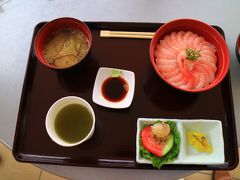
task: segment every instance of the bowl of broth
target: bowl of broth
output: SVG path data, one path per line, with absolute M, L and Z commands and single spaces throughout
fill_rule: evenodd
M 95 115 L 93 110 L 90 104 L 82 98 L 74 96 L 68 96 L 62 98 L 58 100 L 52 105 L 47 113 L 46 118 L 45 126 L 48 134 L 51 139 L 56 143 L 62 146 L 68 147 L 73 146 L 79 145 L 87 140 L 93 135 L 95 127 Z
M 92 44 L 92 35 L 90 30 L 87 25 L 83 22 L 77 19 L 68 17 L 61 18 L 55 19 L 47 23 L 40 29 L 35 38 L 34 43 L 34 48 L 35 54 L 38 60 L 44 65 L 50 68 L 55 69 L 64 69 L 69 68 L 78 64 L 83 61 L 89 52 Z

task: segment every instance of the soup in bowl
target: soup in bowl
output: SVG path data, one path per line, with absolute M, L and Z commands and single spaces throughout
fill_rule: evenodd
M 83 22 L 77 19 L 66 17 L 62 18 L 56 19 L 45 24 L 39 31 L 36 36 L 34 43 L 34 47 L 35 53 L 39 61 L 44 65 L 51 68 L 56 69 L 64 69 L 69 68 L 78 64 L 84 60 L 90 50 L 92 42 L 92 37 L 91 32 L 87 25 Z

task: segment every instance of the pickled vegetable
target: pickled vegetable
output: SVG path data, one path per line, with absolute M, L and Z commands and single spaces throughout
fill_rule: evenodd
M 209 143 L 207 138 L 206 135 L 200 132 L 191 131 L 189 132 L 188 133 L 188 140 L 189 144 L 190 144 L 196 149 L 200 152 L 204 152 L 211 153 L 212 151 L 212 145 Z

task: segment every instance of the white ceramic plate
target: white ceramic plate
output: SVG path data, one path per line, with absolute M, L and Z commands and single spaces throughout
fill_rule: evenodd
M 129 107 L 131 104 L 133 99 L 135 87 L 135 74 L 131 71 L 121 69 L 113 68 L 102 67 L 100 68 L 99 68 L 95 81 L 93 91 L 92 100 L 97 104 L 106 107 L 118 109 L 125 108 Z M 111 71 L 115 69 L 115 70 L 119 70 L 123 73 L 121 73 L 121 77 L 125 79 L 128 84 L 128 88 L 129 88 L 126 96 L 124 99 L 118 102 L 112 102 L 104 98 L 102 94 L 101 89 L 103 83 L 106 79 L 110 77 Z
M 209 165 L 222 164 L 225 162 L 224 149 L 224 144 L 222 130 L 222 125 L 221 121 L 217 120 L 192 119 L 190 120 L 182 119 L 178 119 L 146 118 L 138 118 L 137 124 L 136 145 L 136 159 L 137 163 L 146 164 L 152 164 L 151 161 L 142 157 L 139 152 L 139 143 L 140 133 L 143 125 L 148 124 L 152 124 L 158 120 L 163 121 L 175 121 L 180 134 L 181 141 L 179 154 L 176 160 L 168 163 L 169 164 L 188 164 Z M 212 153 L 199 152 L 192 147 L 187 141 L 187 131 L 198 131 L 204 133 L 207 137 L 208 140 L 211 144 L 213 149 Z

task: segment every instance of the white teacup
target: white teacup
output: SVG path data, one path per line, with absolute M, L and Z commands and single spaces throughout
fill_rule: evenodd
M 46 116 L 46 120 L 45 124 L 47 132 L 51 139 L 56 143 L 62 146 L 70 147 L 71 146 L 75 146 L 80 144 L 84 142 L 90 138 L 93 134 L 95 129 L 95 115 L 93 110 L 89 103 L 83 99 L 79 97 L 73 96 L 68 96 L 60 99 L 53 104 L 48 111 L 47 115 Z M 57 133 L 55 129 L 55 123 L 56 117 L 60 110 L 64 108 L 66 106 L 71 104 L 78 104 L 82 105 L 87 108 L 92 116 L 92 125 L 91 129 L 87 135 L 81 140 L 77 141 L 79 142 L 71 143 L 67 142 L 62 139 Z

